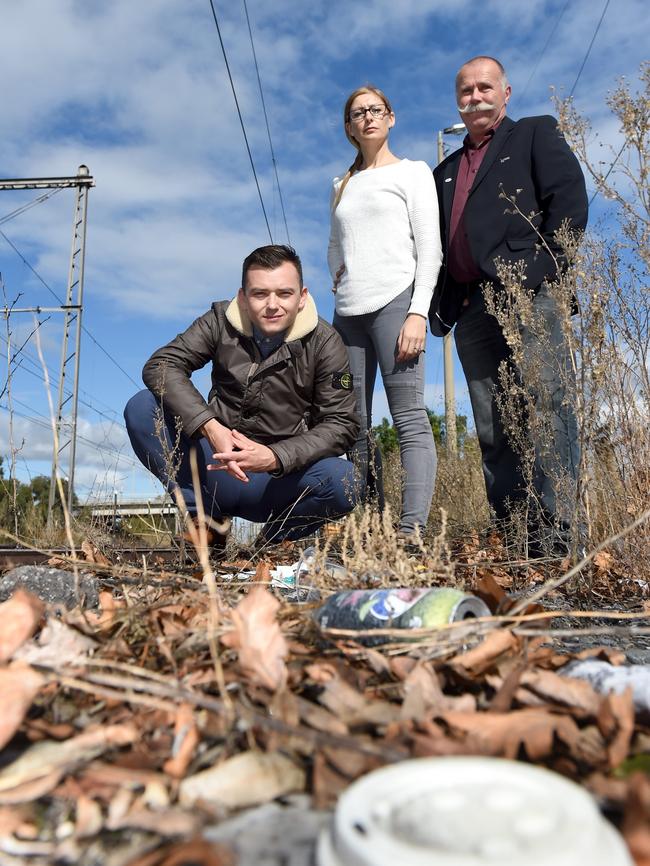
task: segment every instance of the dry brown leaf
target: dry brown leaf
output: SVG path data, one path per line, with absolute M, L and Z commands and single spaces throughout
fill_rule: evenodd
M 222 636 L 222 643 L 238 651 L 239 663 L 243 671 L 252 683 L 261 685 L 271 690 L 277 690 L 285 685 L 287 677 L 287 670 L 285 662 L 288 652 L 287 645 L 277 620 L 277 612 L 281 604 L 263 585 L 255 585 L 231 613 L 234 629 Z
M 323 746 L 322 752 L 330 763 L 338 772 L 352 780 L 381 766 L 383 762 L 379 758 L 365 754 L 355 749 L 345 749 Z
M 109 561 L 98 549 L 92 542 L 87 539 L 81 543 L 81 550 L 87 562 L 105 566 L 110 565 Z
M 31 815 L 24 806 L 0 806 L 0 839 L 13 835 L 19 828 L 24 828 L 24 825 L 28 822 Z
M 466 694 L 456 697 L 449 697 L 444 694 L 440 686 L 437 674 L 430 664 L 419 663 L 409 674 L 403 684 L 404 699 L 400 709 L 400 719 L 423 719 L 435 712 L 439 714 L 451 709 L 470 712 L 476 709 L 476 699 L 470 694 Z
M 524 689 L 517 691 L 517 699 L 526 704 L 525 690 L 529 689 L 536 695 L 547 701 L 551 701 L 578 709 L 594 717 L 598 714 L 602 700 L 601 696 L 596 693 L 588 681 L 569 677 L 563 677 L 551 671 L 538 669 L 525 671 L 522 675 L 520 682 Z
M 348 735 L 348 729 L 344 722 L 324 708 L 304 698 L 298 696 L 298 706 L 300 717 L 303 721 L 314 729 L 337 735 Z
M 258 563 L 256 569 L 254 579 L 256 583 L 270 585 L 272 581 L 272 577 L 269 564 L 263 560 Z
M 167 837 L 173 836 L 184 837 L 196 834 L 201 827 L 201 819 L 199 815 L 189 813 L 178 808 L 154 810 L 135 805 L 118 818 L 109 819 L 105 822 L 108 830 L 136 829 L 161 835 Z
M 474 586 L 473 592 L 487 604 L 493 614 L 500 610 L 502 604 L 508 597 L 501 585 L 497 582 L 489 571 L 483 571 Z
M 0 771 L 0 802 L 8 803 L 19 802 L 39 796 L 56 786 L 63 772 L 69 769 L 92 759 L 112 747 L 125 745 L 135 742 L 139 735 L 136 727 L 128 724 L 92 728 L 66 742 L 41 741 L 28 748 L 20 757 Z M 32 784 L 39 789 L 39 794 L 26 797 L 26 792 Z
M 118 613 L 126 607 L 126 603 L 121 599 L 116 599 L 112 592 L 105 590 L 99 593 L 100 612 L 90 611 L 84 611 L 84 619 L 92 625 L 94 629 L 100 632 L 106 632 L 111 630 L 115 624 Z
M 325 683 L 330 681 L 338 676 L 336 668 L 334 665 L 326 662 L 320 662 L 305 666 L 305 672 L 308 677 L 316 683 Z
M 290 793 L 303 791 L 305 786 L 305 771 L 280 752 L 264 753 L 256 751 L 248 751 L 237 755 L 214 767 L 184 779 L 179 785 L 179 802 L 186 807 L 191 807 L 198 802 L 204 802 L 232 809 L 260 804 Z
M 387 725 L 399 718 L 399 706 L 380 700 L 368 700 L 360 692 L 338 677 L 325 684 L 323 690 L 319 696 L 319 702 L 325 706 L 346 724 L 351 727 L 363 724 Z
M 502 657 L 511 653 L 519 647 L 519 641 L 511 631 L 503 629 L 498 629 L 489 633 L 478 646 L 466 652 L 456 656 L 450 661 L 452 667 L 459 668 L 473 676 L 478 676 L 496 665 Z
M 101 808 L 97 801 L 83 794 L 77 798 L 76 806 L 75 835 L 78 838 L 88 838 L 97 834 L 101 829 L 103 825 L 103 818 Z
M 396 656 L 389 659 L 390 668 L 393 675 L 400 680 L 405 680 L 417 664 L 417 660 L 408 656 Z
M 623 825 L 623 834 L 637 866 L 650 866 L 650 778 L 642 773 L 635 773 L 629 780 Z
M 10 599 L 0 604 L 0 663 L 8 661 L 19 646 L 33 634 L 43 613 L 44 607 L 43 602 L 23 589 L 19 587 Z
M 593 565 L 598 571 L 605 572 L 609 571 L 613 564 L 614 558 L 612 554 L 605 550 L 601 550 L 593 557 L 592 562 Z
M 318 751 L 314 756 L 312 774 L 312 781 L 313 803 L 314 808 L 319 810 L 330 809 L 334 806 L 339 796 L 350 784 L 350 778 L 334 768 L 322 752 Z
M 200 741 L 200 737 L 196 723 L 193 706 L 187 704 L 181 704 L 178 708 L 175 721 L 173 750 L 171 758 L 165 762 L 163 768 L 166 773 L 176 778 L 181 778 L 185 775 L 190 762 Z
M 608 742 L 607 750 L 610 768 L 616 768 L 628 755 L 632 736 L 634 732 L 634 722 L 635 716 L 632 691 L 629 687 L 623 694 L 610 693 L 602 701 L 597 720 L 599 729 Z
M 58 619 L 50 618 L 36 639 L 24 644 L 15 651 L 14 657 L 31 664 L 55 669 L 65 665 L 77 665 L 84 664 L 88 655 L 92 654 L 97 645 L 95 641 L 63 623 Z
M 167 781 L 164 774 L 152 770 L 136 769 L 129 767 L 122 767 L 96 760 L 92 762 L 80 772 L 79 776 L 83 780 L 87 781 L 90 785 L 137 789 L 143 788 L 152 783 L 163 783 Z
M 503 714 L 491 713 L 463 713 L 452 711 L 440 716 L 455 731 L 466 735 L 465 744 L 470 752 L 513 759 L 517 758 L 520 748 L 524 747 L 529 760 L 540 760 L 552 754 L 554 737 L 559 737 L 571 748 L 578 738 L 579 730 L 573 719 L 567 716 L 559 716 L 543 710 L 535 709 L 525 709 Z
M 0 670 L 0 750 L 4 747 L 11 739 L 19 728 L 37 693 L 45 681 L 43 676 L 28 665 L 21 662 L 15 662 L 8 667 Z
M 125 866 L 187 866 L 191 864 L 195 866 L 235 866 L 236 860 L 232 852 L 220 845 L 210 843 L 202 839 L 192 839 L 166 845 L 129 861 Z

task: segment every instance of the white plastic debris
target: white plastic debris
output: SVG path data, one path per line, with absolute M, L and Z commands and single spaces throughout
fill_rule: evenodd
M 550 771 L 519 762 L 477 757 L 411 759 L 370 773 L 349 787 L 340 797 L 331 826 L 318 839 L 317 866 L 478 866 L 633 866 L 629 852 L 618 832 L 603 818 L 589 793 L 574 783 Z
M 621 694 L 628 688 L 632 689 L 634 707 L 637 712 L 650 713 L 650 665 L 625 665 L 615 666 L 608 662 L 595 659 L 587 659 L 571 662 L 559 671 L 561 675 L 588 681 L 597 693 L 605 695 L 611 693 Z

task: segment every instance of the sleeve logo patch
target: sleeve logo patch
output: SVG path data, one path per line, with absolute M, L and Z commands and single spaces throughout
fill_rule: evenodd
M 332 387 L 336 389 L 346 390 L 351 391 L 353 388 L 353 375 L 347 371 L 342 373 L 334 373 L 332 379 Z

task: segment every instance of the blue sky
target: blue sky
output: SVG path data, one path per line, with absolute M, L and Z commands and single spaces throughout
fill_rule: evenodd
M 115 488 L 124 497 L 156 493 L 159 487 L 135 463 L 122 426 L 121 408 L 140 383 L 141 366 L 153 350 L 180 332 L 214 300 L 233 296 L 239 284 L 241 259 L 268 239 L 208 0 L 24 0 L 3 5 L 1 177 L 71 175 L 82 162 L 90 167 L 97 186 L 90 192 L 84 324 L 93 337 L 83 337 L 76 488 L 80 497 L 110 495 Z M 329 184 L 352 160 L 353 152 L 342 132 L 341 113 L 346 94 L 363 82 L 373 82 L 389 94 L 398 118 L 390 144 L 396 154 L 436 164 L 436 131 L 457 121 L 452 80 L 462 61 L 480 52 L 495 55 L 505 64 L 514 91 L 508 111 L 512 117 L 551 112 L 550 87 L 570 92 L 605 3 L 579 0 L 526 3 L 521 0 L 327 0 L 247 0 L 266 101 L 291 240 L 303 258 L 306 279 L 323 316 L 332 318 L 332 298 L 326 264 Z M 590 118 L 599 142 L 620 147 L 620 132 L 604 104 L 605 94 L 623 74 L 633 81 L 650 42 L 650 25 L 644 0 L 612 0 L 574 93 L 577 107 Z M 286 240 L 257 86 L 243 4 L 214 0 L 275 241 Z M 74 195 L 67 190 L 0 227 L 55 293 L 65 294 Z M 19 478 L 50 471 L 51 449 L 47 402 L 33 337 L 11 382 Z M 22 307 L 57 303 L 0 235 L 0 265 L 7 299 Z M 442 342 L 430 337 L 427 352 L 428 404 L 442 412 Z M 56 313 L 38 330 L 52 378 L 58 377 L 62 315 Z M 19 346 L 35 326 L 30 316 L 16 314 L 10 318 L 11 342 Z M 37 193 L 1 192 L 0 219 Z M 0 407 L 0 455 L 9 454 L 8 412 Z M 0 379 L 7 378 L 5 321 L 0 332 Z M 462 373 L 456 373 L 461 411 L 468 411 Z M 383 392 L 376 393 L 377 421 L 386 413 Z M 208 372 L 196 375 L 197 384 L 207 392 Z M 120 372 L 97 343 L 128 372 Z M 595 215 L 608 205 L 597 199 Z

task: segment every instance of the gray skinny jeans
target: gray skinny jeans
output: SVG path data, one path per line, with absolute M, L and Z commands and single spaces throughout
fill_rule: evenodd
M 408 362 L 396 363 L 397 340 L 410 306 L 412 286 L 378 311 L 356 316 L 334 315 L 333 324 L 341 336 L 348 350 L 361 423 L 359 437 L 353 448 L 353 456 L 364 484 L 368 478 L 369 460 L 369 433 L 372 423 L 372 400 L 378 364 L 381 372 L 391 416 L 398 435 L 401 461 L 404 472 L 400 529 L 403 533 L 412 533 L 417 526 L 426 527 L 435 483 L 437 460 L 434 440 L 424 403 L 424 357 L 420 356 Z M 378 501 L 383 502 L 383 490 L 377 489 Z M 376 483 L 381 489 L 381 476 L 378 470 Z

